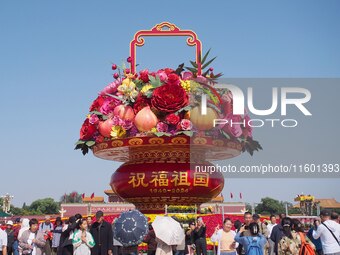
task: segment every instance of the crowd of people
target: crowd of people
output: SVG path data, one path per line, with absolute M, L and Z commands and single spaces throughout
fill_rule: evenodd
M 298 255 L 307 254 L 330 255 L 340 255 L 340 232 L 339 217 L 337 213 L 324 210 L 320 214 L 320 220 L 315 220 L 312 228 L 308 232 L 303 226 L 299 220 L 290 218 L 283 214 L 279 215 L 279 224 L 275 215 L 270 215 L 270 223 L 261 222 L 259 215 L 245 212 L 243 222 L 239 221 L 232 222 L 229 218 L 224 219 L 222 226 L 218 225 L 211 237 L 211 241 L 218 244 L 217 255 Z M 119 241 L 115 240 L 112 225 L 104 220 L 103 212 L 97 211 L 95 223 L 91 217 L 83 218 L 79 213 L 64 222 L 58 217 L 53 224 L 49 216 L 46 216 L 45 221 L 40 225 L 36 219 L 16 219 L 16 228 L 11 220 L 7 222 L 5 231 L 0 229 L 0 255 L 17 255 L 21 254 L 42 255 L 138 255 L 138 246 L 127 247 L 122 245 Z M 182 243 L 175 246 L 167 246 L 157 238 L 151 224 L 149 226 L 149 230 L 143 241 L 148 245 L 147 255 L 207 255 L 206 226 L 202 218 L 198 218 L 196 222 L 191 222 L 184 230 L 185 238 Z

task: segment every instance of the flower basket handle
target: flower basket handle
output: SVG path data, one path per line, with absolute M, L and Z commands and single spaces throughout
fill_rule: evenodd
M 131 69 L 131 73 L 136 74 L 136 46 L 140 47 L 144 45 L 145 41 L 143 36 L 188 36 L 187 41 L 187 46 L 196 46 L 196 57 L 197 71 L 197 75 L 201 75 L 202 71 L 201 58 L 202 46 L 201 42 L 197 37 L 196 33 L 191 30 L 182 30 L 175 25 L 168 22 L 163 22 L 156 25 L 150 30 L 141 30 L 135 33 L 133 40 L 130 43 L 130 56 L 131 60 L 130 64 Z

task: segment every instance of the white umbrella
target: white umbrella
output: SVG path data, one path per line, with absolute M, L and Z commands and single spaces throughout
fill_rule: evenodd
M 155 232 L 157 238 L 161 240 L 168 245 L 176 245 L 181 244 L 183 240 L 185 237 L 184 231 L 181 226 L 179 222 L 178 222 L 172 218 L 167 216 L 157 216 L 152 224 L 152 226 Z

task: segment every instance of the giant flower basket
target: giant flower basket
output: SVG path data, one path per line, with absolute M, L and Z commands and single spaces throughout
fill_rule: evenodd
M 221 173 L 210 173 L 204 170 L 212 166 L 211 161 L 235 157 L 246 151 L 251 154 L 262 147 L 253 139 L 251 126 L 247 126 L 249 115 L 234 115 L 232 110 L 233 102 L 232 94 L 227 89 L 217 91 L 214 87 L 222 73 L 215 74 L 211 64 L 215 58 L 209 60 L 209 51 L 203 55 L 201 42 L 193 31 L 180 29 L 173 24 L 165 22 L 155 26 L 150 30 L 141 30 L 136 33 L 130 45 L 130 55 L 127 60 L 129 67 L 112 64 L 114 81 L 108 84 L 99 94 L 90 107 L 89 112 L 80 130 L 80 137 L 75 146 L 85 155 L 90 149 L 96 157 L 103 159 L 124 162 L 112 175 L 110 184 L 113 190 L 125 200 L 134 204 L 140 211 L 151 213 L 164 211 L 164 205 L 197 205 L 209 201 L 222 191 L 225 181 Z M 187 45 L 196 47 L 196 61 L 190 61 L 191 66 L 186 68 L 183 63 L 174 69 L 168 67 L 157 71 L 143 70 L 136 72 L 136 47 L 144 45 L 145 36 L 182 36 L 187 38 Z M 225 125 L 214 125 L 216 119 L 226 119 Z M 202 103 L 207 107 L 202 113 Z

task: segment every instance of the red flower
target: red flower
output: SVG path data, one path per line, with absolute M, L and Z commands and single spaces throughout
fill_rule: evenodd
M 164 71 L 167 75 L 171 75 L 170 74 L 175 72 L 173 69 L 169 68 L 165 68 Z
M 167 113 L 173 113 L 184 107 L 188 104 L 188 96 L 184 89 L 180 86 L 167 83 L 155 89 L 151 101 L 152 106 L 158 110 Z
M 80 133 L 80 140 L 84 140 L 86 141 L 91 139 L 96 131 L 96 126 L 89 123 L 89 119 L 87 118 L 84 122 L 81 128 Z
M 147 106 L 150 106 L 150 100 L 147 98 L 143 96 L 139 95 L 138 96 L 133 107 L 134 109 L 135 114 L 136 114 L 142 109 Z
M 99 111 L 99 110 L 103 104 L 105 100 L 105 97 L 102 96 L 98 96 L 93 102 L 91 106 L 90 107 L 90 112 L 93 111 Z
M 168 78 L 167 83 L 171 85 L 178 85 L 180 84 L 180 80 L 178 75 L 174 73 L 172 73 L 168 75 Z
M 172 113 L 168 115 L 167 115 L 165 119 L 165 122 L 172 125 L 176 125 L 180 120 L 180 117 L 177 115 L 173 113 Z
M 146 69 L 139 72 L 139 79 L 143 81 L 144 83 L 148 83 L 149 81 L 149 76 L 148 78 L 149 73 L 148 69 Z

